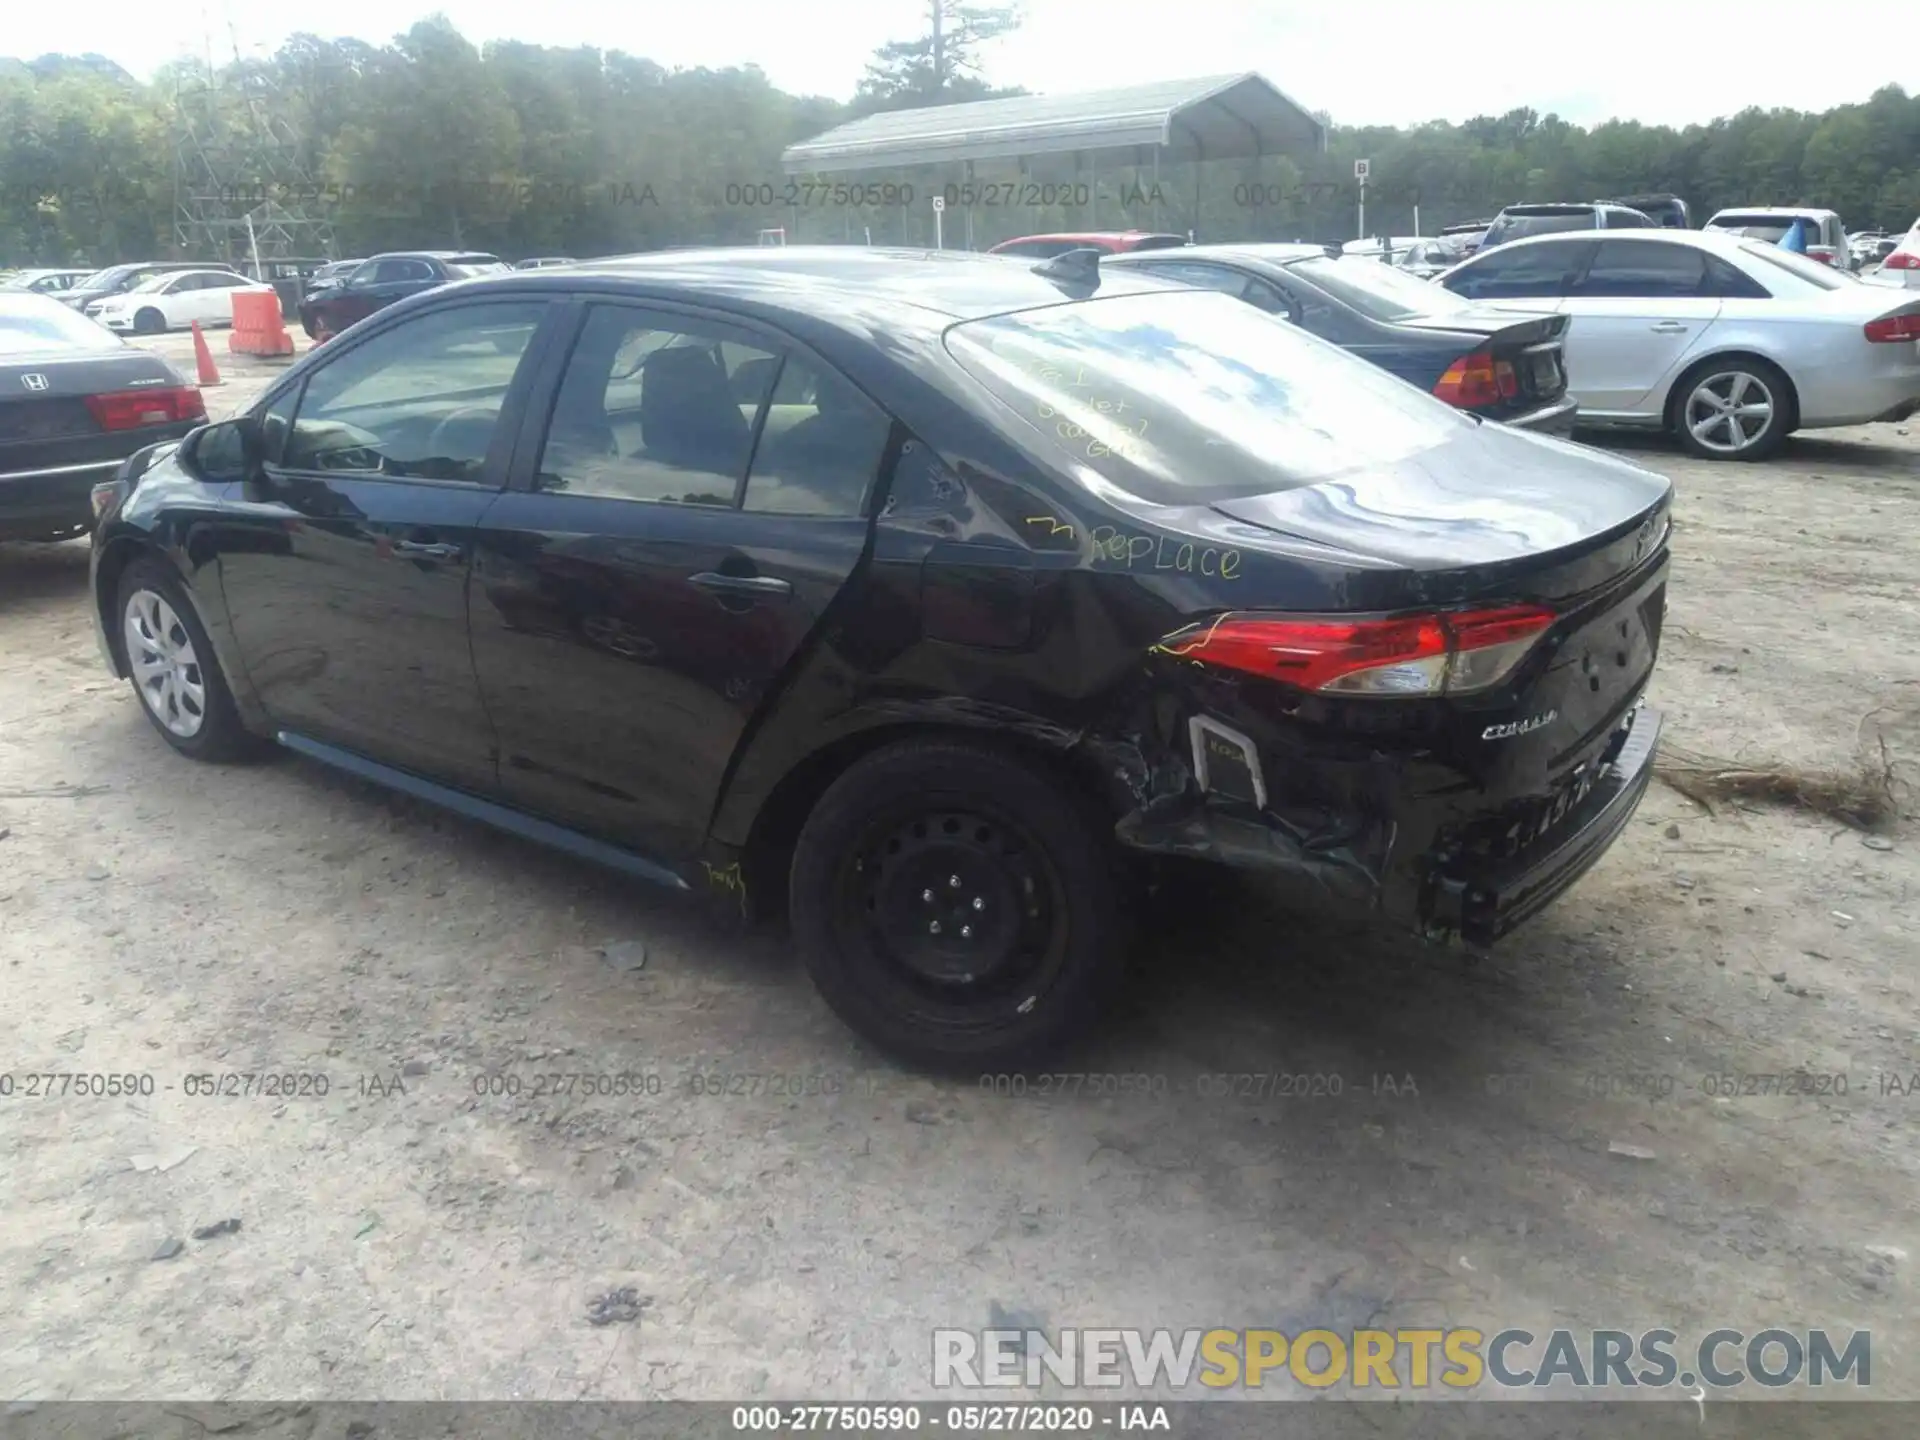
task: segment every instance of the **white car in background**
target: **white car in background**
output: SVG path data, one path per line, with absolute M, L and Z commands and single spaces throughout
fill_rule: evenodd
M 105 299 L 92 316 L 114 331 L 156 335 L 197 322 L 204 327 L 233 324 L 232 300 L 235 293 L 258 292 L 273 293 L 273 287 L 226 270 L 183 270 L 156 275 L 128 292 Z
M 1803 222 L 1807 257 L 1851 273 L 1857 266 L 1844 226 L 1838 214 L 1830 210 L 1789 207 L 1756 206 L 1724 209 L 1712 216 L 1702 228 L 1708 231 L 1741 235 L 1749 238 L 1777 244 L 1786 237 L 1796 221 Z
M 1876 278 L 1888 283 L 1897 283 L 1907 289 L 1920 289 L 1920 220 L 1916 220 L 1913 226 L 1899 244 L 1882 262 Z
M 1569 315 L 1565 346 L 1569 390 L 1580 406 L 1580 423 L 1667 429 L 1691 452 L 1704 458 L 1754 460 L 1768 457 L 1796 430 L 1900 420 L 1920 412 L 1920 296 L 1871 284 L 1773 244 L 1732 234 L 1661 229 L 1546 234 L 1484 250 L 1437 280 L 1458 295 L 1504 308 Z

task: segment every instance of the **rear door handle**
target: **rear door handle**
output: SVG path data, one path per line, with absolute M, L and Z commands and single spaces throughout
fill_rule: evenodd
M 1690 327 L 1684 323 L 1669 321 L 1656 324 L 1650 327 L 1653 333 L 1662 334 L 1682 334 L 1687 333 Z
M 436 543 L 425 543 L 401 540 L 394 543 L 393 549 L 395 553 L 424 558 L 452 560 L 460 558 L 461 548 L 455 545 Z
M 792 585 L 786 580 L 774 577 L 728 575 L 716 572 L 701 572 L 690 577 L 691 584 L 716 592 L 787 596 L 792 594 Z

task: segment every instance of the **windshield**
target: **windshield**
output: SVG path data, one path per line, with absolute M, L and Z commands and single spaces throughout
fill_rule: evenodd
M 511 267 L 501 261 L 470 259 L 447 263 L 446 269 L 457 279 L 474 278 L 478 276 L 510 272 Z
M 1857 283 L 1851 276 L 1795 252 L 1783 250 L 1774 245 L 1749 241 L 1740 247 L 1749 254 L 1779 270 L 1784 271 L 1812 287 L 1825 291 L 1839 290 L 1850 284 Z
M 1312 258 L 1287 266 L 1289 273 L 1298 274 L 1323 291 L 1373 319 L 1390 323 L 1419 315 L 1454 312 L 1470 307 L 1470 303 L 1444 288 L 1373 260 Z
M 1570 207 L 1563 210 L 1540 212 L 1502 213 L 1488 229 L 1483 244 L 1489 246 L 1535 235 L 1596 229 L 1596 212 L 1590 207 Z
M 162 272 L 151 276 L 130 289 L 129 294 L 143 294 L 152 293 L 162 290 L 176 277 L 174 272 Z
M 99 290 L 111 288 L 122 280 L 130 271 L 130 267 L 116 266 L 97 271 L 87 276 L 74 286 L 74 290 Z
M 0 297 L 0 354 L 16 355 L 46 352 L 50 350 L 93 351 L 115 347 L 122 343 L 109 330 L 56 300 L 43 296 L 21 293 Z
M 1029 425 L 1042 443 L 1084 480 L 1104 481 L 1152 504 L 1190 505 L 1311 485 L 1360 469 L 1396 462 L 1445 442 L 1473 420 L 1384 371 L 1224 293 L 1195 290 L 1098 299 L 961 323 L 948 332 L 948 348 L 964 369 Z

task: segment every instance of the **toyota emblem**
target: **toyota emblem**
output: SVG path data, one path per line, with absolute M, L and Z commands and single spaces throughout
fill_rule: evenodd
M 36 372 L 22 374 L 21 381 L 24 387 L 28 390 L 38 392 L 47 390 L 49 386 L 49 380 L 45 374 Z

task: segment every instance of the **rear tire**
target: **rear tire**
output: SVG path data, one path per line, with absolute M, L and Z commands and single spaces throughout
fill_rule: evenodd
M 819 799 L 796 841 L 789 881 L 792 928 L 806 966 L 828 1004 L 850 1027 L 881 1049 L 916 1065 L 943 1070 L 1002 1071 L 1052 1054 L 1089 1025 L 1110 998 L 1123 969 L 1127 933 L 1113 844 L 1087 801 L 1039 765 L 1013 755 L 963 742 L 915 740 L 892 745 L 853 764 Z
M 1797 421 L 1792 384 L 1778 367 L 1757 358 L 1734 356 L 1706 360 L 1688 370 L 1675 385 L 1669 413 L 1669 429 L 1692 456 L 1711 460 L 1761 461 L 1778 453 Z
M 137 311 L 133 325 L 135 333 L 142 335 L 157 335 L 165 332 L 168 328 L 164 315 L 150 306 Z
M 181 583 L 163 562 L 145 557 L 132 561 L 120 577 L 114 617 L 140 706 L 157 731 L 175 750 L 194 759 L 215 762 L 243 759 L 266 748 L 243 727 L 208 637 Z

